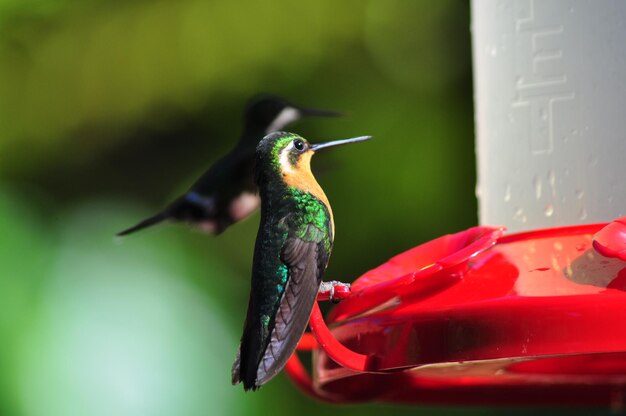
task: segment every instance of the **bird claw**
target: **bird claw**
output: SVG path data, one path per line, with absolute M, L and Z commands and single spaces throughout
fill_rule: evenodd
M 322 282 L 319 288 L 317 300 L 322 301 L 329 300 L 334 303 L 338 303 L 340 301 L 349 297 L 351 293 L 351 286 L 349 283 L 345 283 L 337 281 L 329 281 L 327 282 Z

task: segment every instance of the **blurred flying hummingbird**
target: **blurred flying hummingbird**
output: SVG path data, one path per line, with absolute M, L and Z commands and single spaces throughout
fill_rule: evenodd
M 312 116 L 339 116 L 339 112 L 300 107 L 278 96 L 266 96 L 252 101 L 245 112 L 243 132 L 236 146 L 226 155 L 219 160 L 195 182 L 185 194 L 175 200 L 162 211 L 117 234 L 123 236 L 166 220 L 185 221 L 208 232 L 219 234 L 232 224 L 250 215 L 260 205 L 253 178 L 253 163 L 256 146 L 265 135 L 282 129 L 289 124 L 303 117 Z
M 260 142 L 256 150 L 255 177 L 261 196 L 261 220 L 254 251 L 250 298 L 240 348 L 232 370 L 232 384 L 242 382 L 245 390 L 255 390 L 275 376 L 284 366 L 293 352 L 307 325 L 331 251 L 335 232 L 332 211 L 326 196 L 311 172 L 310 163 L 313 154 L 327 147 L 366 140 L 372 137 L 366 136 L 312 145 L 294 133 L 276 132 L 268 135 Z

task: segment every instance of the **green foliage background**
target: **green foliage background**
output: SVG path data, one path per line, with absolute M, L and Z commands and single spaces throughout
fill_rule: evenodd
M 333 205 L 338 235 L 327 277 L 349 281 L 401 251 L 441 235 L 476 224 L 469 6 L 463 1 L 253 1 L 163 0 L 149 1 L 1 0 L 0 7 L 0 302 L 0 415 L 70 415 L 341 414 L 522 414 L 528 410 L 371 405 L 329 406 L 305 397 L 282 375 L 255 394 L 230 386 L 230 365 L 234 357 L 247 302 L 251 257 L 259 214 L 214 239 L 178 225 L 164 225 L 123 240 L 113 239 L 114 233 L 157 210 L 188 187 L 195 177 L 232 146 L 241 129 L 241 110 L 249 97 L 260 92 L 278 93 L 304 105 L 341 110 L 348 114 L 341 119 L 305 120 L 291 128 L 314 142 L 371 133 L 376 140 L 316 157 L 314 168 Z

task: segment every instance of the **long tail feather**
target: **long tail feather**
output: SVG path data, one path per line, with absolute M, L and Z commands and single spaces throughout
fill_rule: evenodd
M 161 212 L 157 214 L 142 221 L 135 225 L 120 232 L 115 235 L 119 236 L 125 236 L 132 233 L 159 223 L 165 220 L 169 216 L 167 212 Z

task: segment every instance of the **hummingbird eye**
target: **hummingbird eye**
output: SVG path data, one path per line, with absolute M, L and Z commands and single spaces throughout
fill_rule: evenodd
M 301 152 L 302 151 L 305 149 L 305 145 L 303 141 L 299 139 L 295 139 L 297 140 L 294 140 L 293 145 L 295 149 Z

